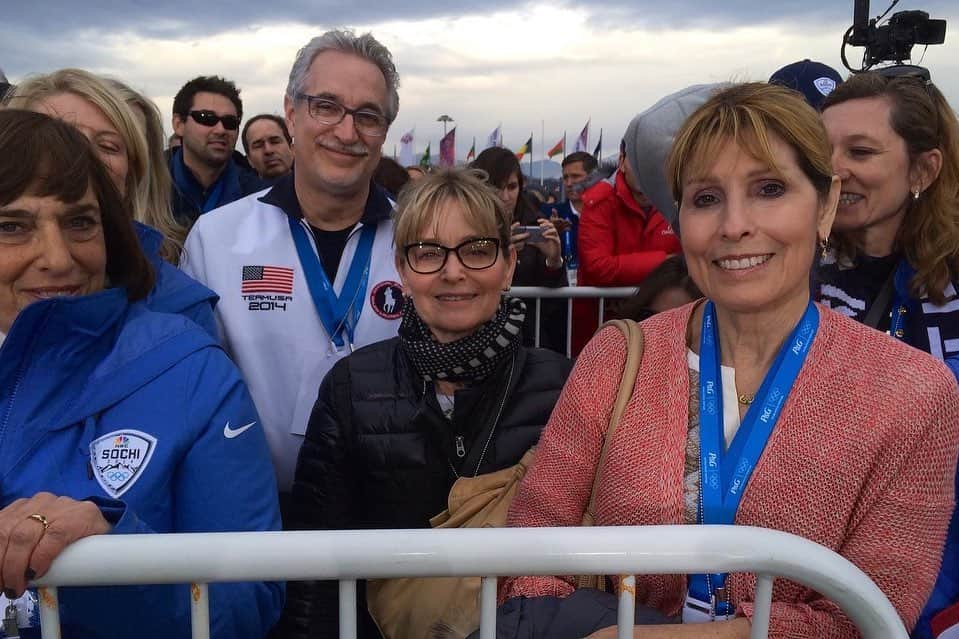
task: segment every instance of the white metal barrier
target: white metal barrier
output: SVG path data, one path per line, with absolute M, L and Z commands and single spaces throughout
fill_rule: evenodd
M 538 347 L 541 343 L 542 305 L 542 299 L 567 299 L 566 324 L 566 355 L 571 357 L 572 323 L 572 299 L 596 299 L 598 304 L 598 321 L 597 328 L 602 325 L 604 315 L 606 299 L 611 298 L 630 298 L 638 292 L 638 287 L 612 287 L 608 288 L 579 286 L 553 288 L 545 287 L 513 287 L 509 289 L 509 294 L 513 297 L 535 299 L 533 314 L 534 322 L 534 345 Z
M 36 582 L 40 588 L 42 637 L 49 639 L 60 637 L 56 586 L 85 586 L 192 583 L 193 639 L 209 638 L 209 605 L 206 582 L 329 580 L 340 580 L 340 638 L 356 637 L 356 579 L 373 578 L 451 576 L 481 576 L 481 639 L 495 638 L 496 577 L 514 575 L 601 574 L 615 575 L 755 572 L 758 578 L 751 638 L 767 637 L 773 581 L 778 575 L 810 587 L 839 605 L 859 628 L 864 639 L 907 639 L 908 635 L 894 607 L 874 583 L 850 561 L 816 543 L 782 532 L 742 526 L 652 526 L 622 527 L 290 532 L 94 536 L 78 541 L 63 552 L 46 576 Z M 619 638 L 631 637 L 635 601 L 630 593 L 635 578 L 628 577 L 619 599 Z

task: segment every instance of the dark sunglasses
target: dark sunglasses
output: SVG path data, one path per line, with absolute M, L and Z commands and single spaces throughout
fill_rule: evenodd
M 188 115 L 199 124 L 209 127 L 217 126 L 216 124 L 222 122 L 224 128 L 228 130 L 237 130 L 239 127 L 240 119 L 236 116 L 232 115 L 220 116 L 212 111 L 206 110 L 191 110 Z

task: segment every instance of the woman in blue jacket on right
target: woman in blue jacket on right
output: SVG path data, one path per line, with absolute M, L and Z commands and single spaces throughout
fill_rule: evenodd
M 9 600 L 21 599 L 30 581 L 45 574 L 60 551 L 79 538 L 99 534 L 278 530 L 279 517 L 274 476 L 259 418 L 240 374 L 209 333 L 181 315 L 152 311 L 143 301 L 153 288 L 155 274 L 139 243 L 111 179 L 82 134 L 73 127 L 40 113 L 0 109 L 0 506 L 0 588 Z M 191 635 L 189 585 L 59 589 L 63 638 L 135 637 L 185 639 Z M 263 638 L 280 614 L 284 590 L 282 583 L 210 584 L 212 633 L 220 639 Z

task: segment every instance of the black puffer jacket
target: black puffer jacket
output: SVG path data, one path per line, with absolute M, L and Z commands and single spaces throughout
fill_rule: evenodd
M 565 357 L 547 350 L 519 348 L 514 357 L 506 362 L 482 384 L 456 392 L 453 423 L 443 417 L 432 385 L 418 377 L 397 338 L 365 347 L 337 363 L 323 381 L 300 453 L 293 488 L 292 528 L 301 529 L 376 529 L 429 527 L 429 519 L 446 508 L 448 493 L 458 475 L 484 474 L 512 466 L 538 441 L 572 365 Z M 334 582 L 306 582 L 289 584 L 286 609 L 275 637 L 337 637 L 337 588 Z M 365 587 L 358 587 L 359 637 L 372 638 L 380 636 L 365 610 Z

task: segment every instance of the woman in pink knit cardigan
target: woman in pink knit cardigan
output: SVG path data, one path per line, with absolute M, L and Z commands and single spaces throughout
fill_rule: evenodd
M 681 240 L 691 276 L 708 299 L 645 320 L 645 351 L 633 394 L 601 470 L 595 525 L 731 524 L 759 526 L 797 534 L 836 551 L 856 564 L 878 584 L 911 629 L 932 587 L 954 498 L 953 481 L 959 447 L 959 389 L 946 367 L 931 356 L 810 302 L 810 268 L 830 230 L 841 189 L 830 165 L 830 143 L 818 116 L 797 93 L 770 84 L 743 84 L 718 92 L 686 121 L 670 154 L 667 173 L 680 208 Z M 583 518 L 625 359 L 625 341 L 618 330 L 608 328 L 597 335 L 581 355 L 537 448 L 535 461 L 512 503 L 510 526 L 577 526 Z M 715 637 L 747 638 L 756 579 L 750 574 L 727 575 L 660 575 L 637 577 L 637 602 L 684 621 L 681 625 L 642 626 L 635 634 L 644 638 Z M 802 585 L 779 579 L 774 588 L 770 637 L 858 637 L 855 627 L 835 604 Z M 504 598 L 569 595 L 575 587 L 563 577 L 506 578 L 501 591 Z M 616 636 L 607 628 L 594 636 Z

